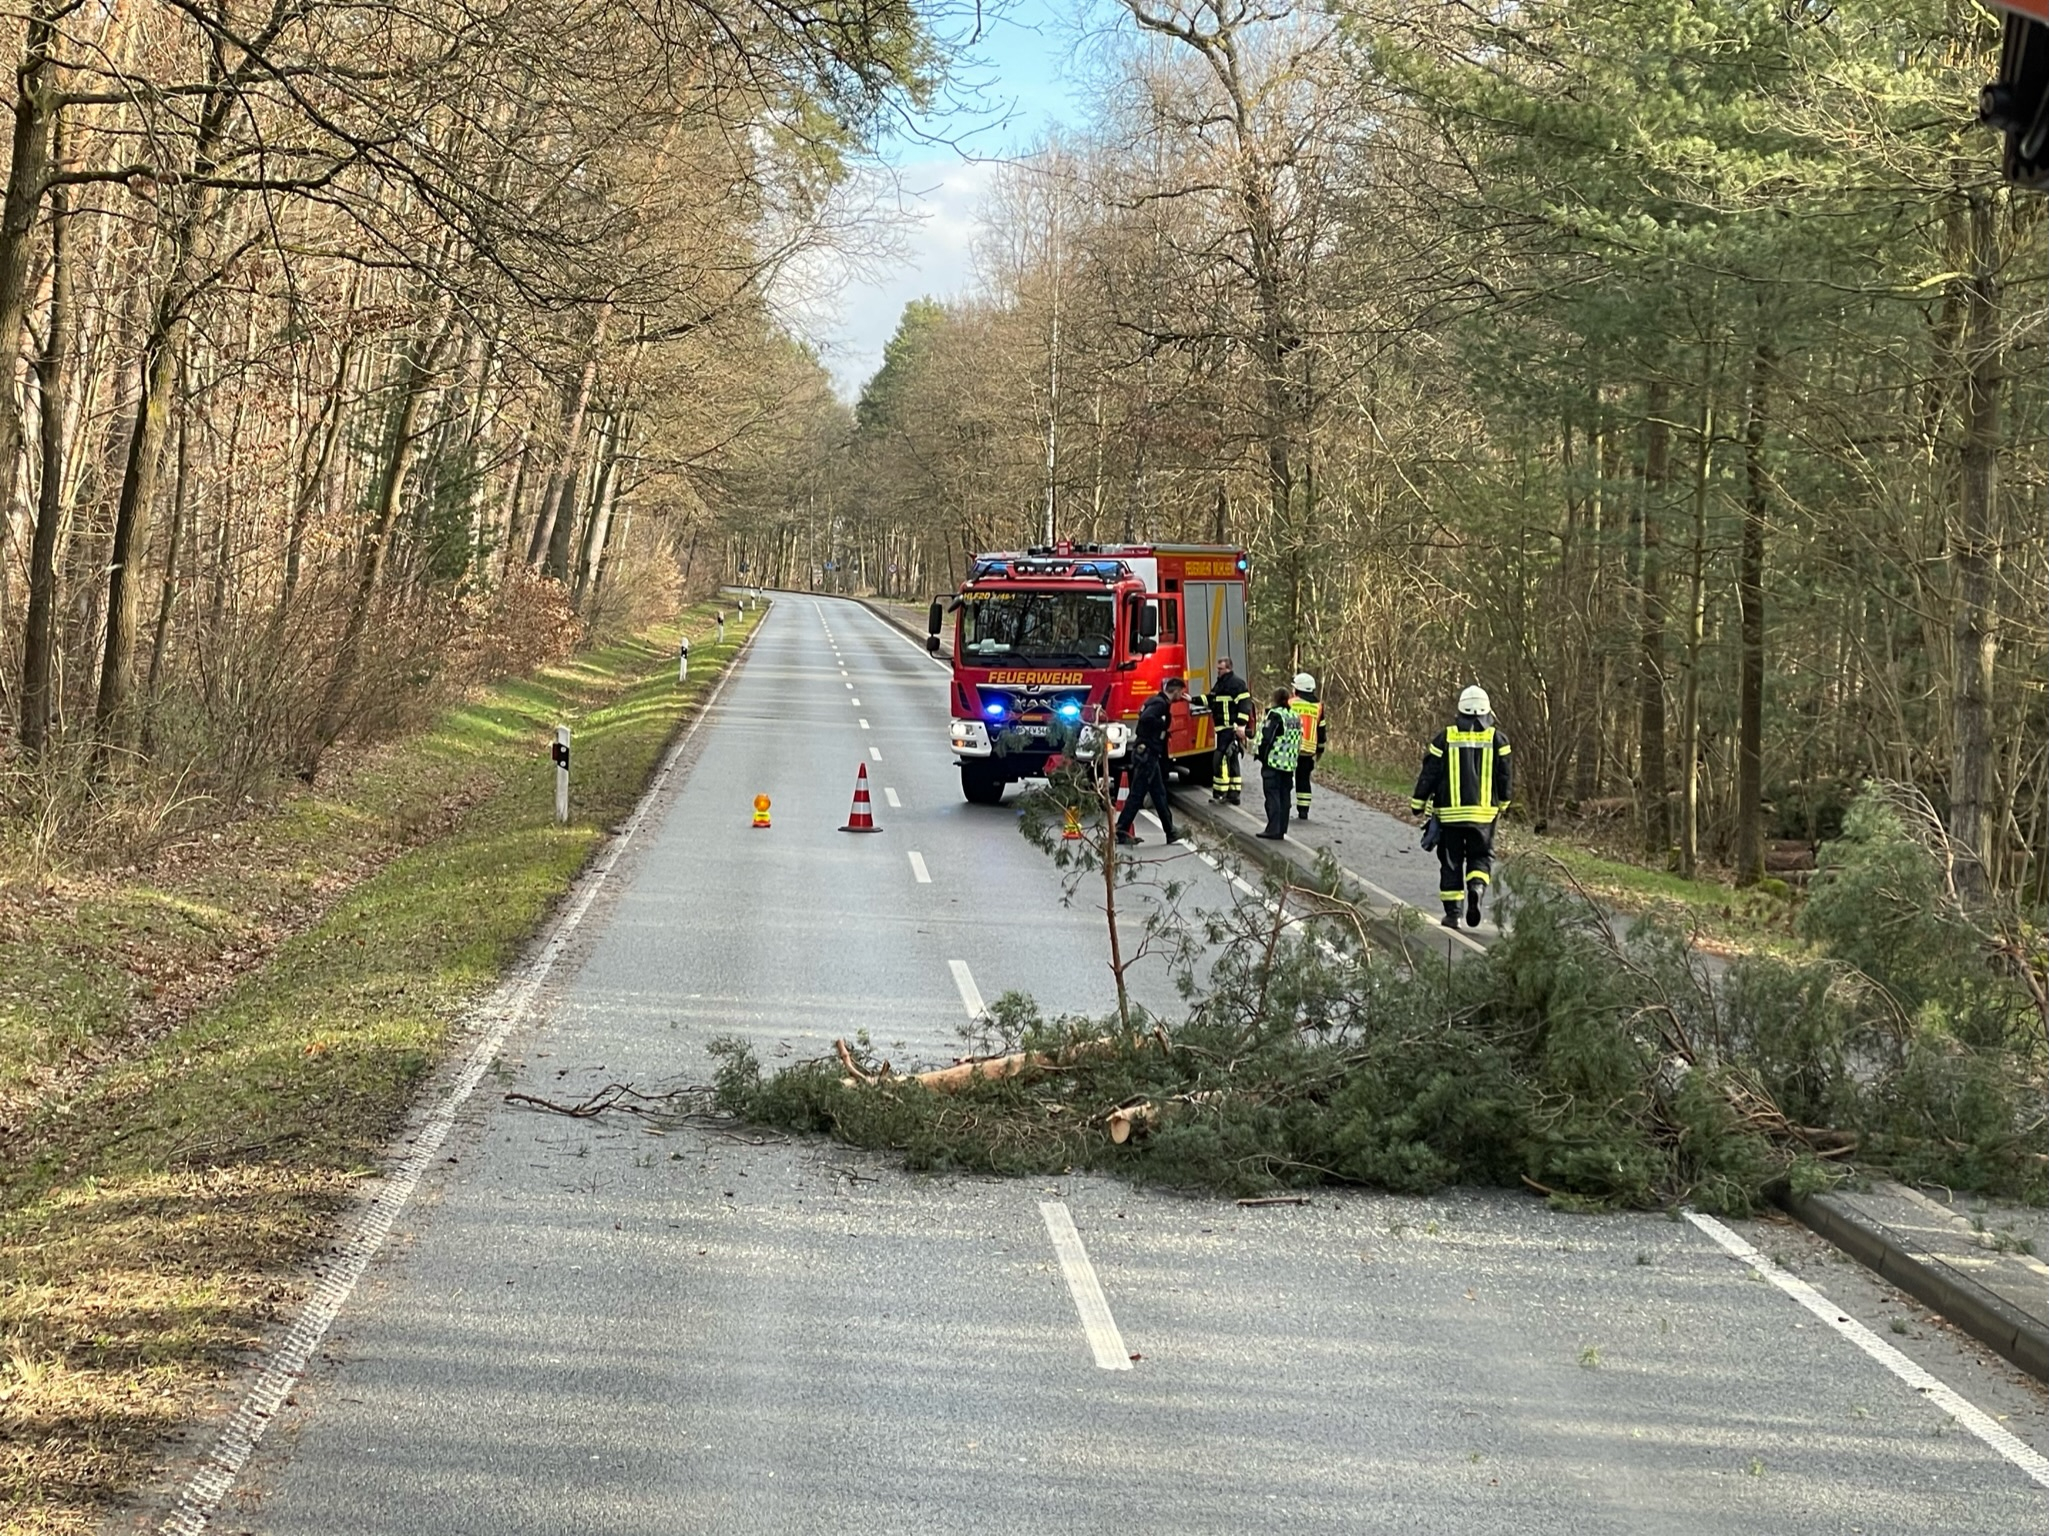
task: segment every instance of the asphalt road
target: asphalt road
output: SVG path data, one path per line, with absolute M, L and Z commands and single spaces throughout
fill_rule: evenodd
M 1409 1201 L 1359 1194 L 1267 1208 L 1135 1193 L 1109 1180 L 920 1179 L 839 1147 L 568 1121 L 501 1104 L 505 1086 L 571 1099 L 612 1080 L 652 1089 L 704 1079 L 713 1034 L 742 1034 L 767 1058 L 811 1054 L 858 1028 L 905 1058 L 944 1059 L 967 1012 L 955 961 L 985 998 L 1022 987 L 1053 1011 L 1108 1005 L 1099 917 L 1060 906 L 1058 877 L 1004 812 L 964 804 L 944 741 L 944 675 L 887 625 L 850 604 L 783 598 L 700 734 L 700 747 L 596 902 L 534 1025 L 514 1042 L 212 1528 L 270 1535 L 555 1536 L 559 1533 L 1236 1532 L 2024 1533 L 2049 1530 L 2049 1466 L 2027 1461 L 2049 1441 L 2042 1394 L 1791 1230 L 1738 1229 L 1821 1287 L 1827 1301 L 1802 1307 L 1769 1259 L 1734 1259 L 1701 1227 L 1656 1216 L 1574 1217 L 1498 1192 Z M 1916 1364 L 2020 1441 L 2002 1454 L 1920 1379 L 1904 1380 L 1850 1335 L 1857 1319 Z M 880 836 L 842 835 L 856 766 L 868 762 Z M 747 827 L 755 792 L 773 797 L 772 830 Z

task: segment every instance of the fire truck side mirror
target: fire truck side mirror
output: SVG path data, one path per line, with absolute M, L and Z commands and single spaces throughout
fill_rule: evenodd
M 1157 605 L 1148 602 L 1141 610 L 1138 634 L 1142 638 L 1148 640 L 1156 640 L 1159 626 L 1159 611 Z
M 936 655 L 939 649 L 939 637 L 943 621 L 944 608 L 942 599 L 934 599 L 930 605 L 928 615 L 928 635 L 926 647 L 929 653 Z

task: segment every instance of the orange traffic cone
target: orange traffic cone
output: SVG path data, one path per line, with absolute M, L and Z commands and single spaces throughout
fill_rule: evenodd
M 859 768 L 849 822 L 839 830 L 847 832 L 871 833 L 882 830 L 873 821 L 865 762 Z
M 1062 841 L 1077 841 L 1083 839 L 1078 807 L 1067 807 L 1065 811 L 1065 823 L 1062 836 Z
M 753 803 L 753 815 L 752 828 L 757 829 L 767 829 L 771 827 L 770 812 L 771 801 L 766 794 L 757 794 Z

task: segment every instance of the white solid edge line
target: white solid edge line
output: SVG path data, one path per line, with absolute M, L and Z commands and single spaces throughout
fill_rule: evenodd
M 951 663 L 925 651 L 922 645 L 909 632 L 862 605 L 856 604 L 864 615 L 883 627 L 886 632 L 895 636 L 911 647 L 922 658 L 942 671 L 951 674 Z M 839 600 L 852 602 L 851 598 Z
M 1422 912 L 1422 908 L 1395 895 L 1347 866 L 1339 864 L 1339 871 L 1368 894 L 1394 909 L 1404 909 Z M 1442 932 L 1474 953 L 1484 953 L 1487 947 L 1462 929 L 1441 928 Z M 1249 824 L 1260 825 L 1260 821 L 1242 806 L 1225 808 L 1236 813 Z
M 917 851 L 908 851 L 908 857 L 916 882 L 927 884 L 931 883 L 931 877 L 925 861 L 921 853 Z
M 1789 1273 L 1716 1218 L 1686 1210 L 1686 1219 L 1735 1259 L 1751 1266 L 1758 1274 L 1952 1418 L 2043 1488 L 2049 1490 L 2049 1458 L 2032 1448 L 1907 1356 L 1846 1314 L 1809 1283 Z
M 955 983 L 968 1016 L 971 1020 L 980 1019 L 986 1014 L 986 1006 L 966 961 L 954 959 L 948 962 Z
M 897 791 L 892 787 L 884 786 L 884 793 L 886 802 L 892 809 L 901 809 L 901 804 Z
M 1058 1201 L 1041 1201 L 1039 1209 L 1098 1367 L 1107 1370 L 1131 1370 L 1132 1362 L 1067 1205 Z
M 204 1531 L 367 1269 L 454 1126 L 457 1117 L 529 1009 L 668 780 L 682 752 L 714 709 L 734 670 L 729 668 L 664 758 L 654 778 L 619 833 L 602 852 L 530 966 L 498 985 L 471 1017 L 489 1022 L 448 1090 L 420 1124 L 409 1151 L 334 1250 L 308 1298 L 160 1528 L 165 1536 L 197 1536 Z

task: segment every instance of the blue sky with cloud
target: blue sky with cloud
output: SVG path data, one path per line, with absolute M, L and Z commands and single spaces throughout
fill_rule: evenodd
M 969 50 L 954 86 L 952 107 L 923 120 L 885 146 L 887 169 L 865 183 L 869 207 L 894 226 L 890 251 L 857 259 L 835 258 L 805 274 L 809 300 L 792 306 L 794 321 L 819 348 L 841 394 L 851 401 L 874 370 L 906 304 L 919 297 L 951 298 L 970 288 L 978 204 L 1006 157 L 1029 148 L 1051 130 L 1080 121 L 1085 112 L 1079 42 L 1089 28 L 1104 26 L 1116 10 L 1107 0 L 1015 0 L 998 11 L 983 10 L 983 35 Z

